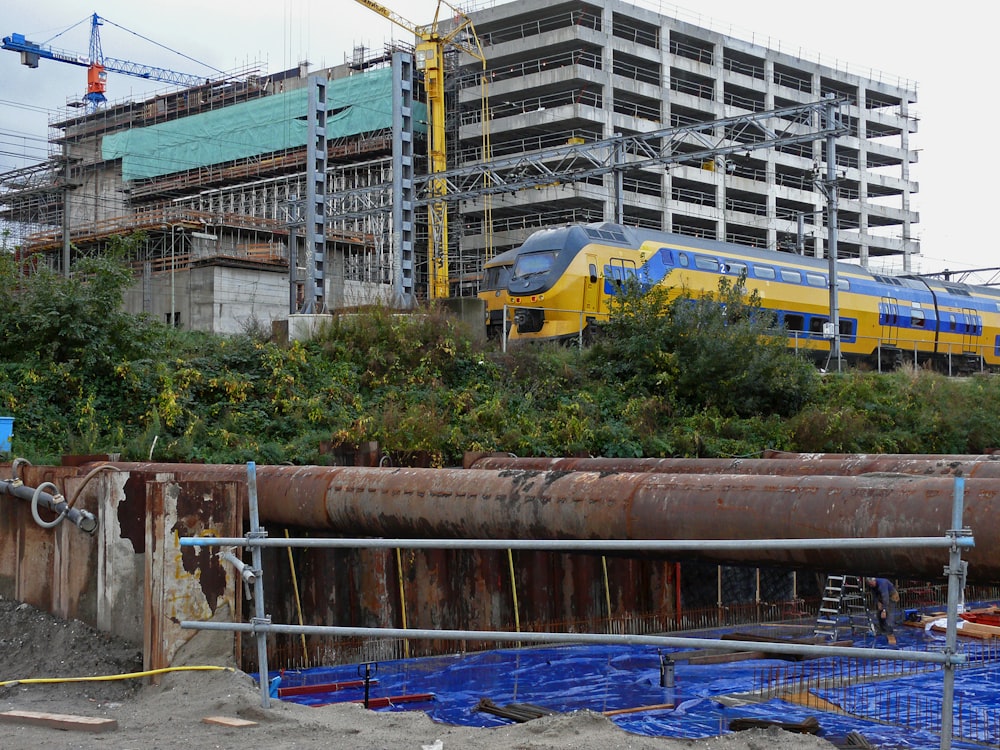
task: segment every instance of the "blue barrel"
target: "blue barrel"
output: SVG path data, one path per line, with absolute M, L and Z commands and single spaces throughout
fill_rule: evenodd
M 11 440 L 13 429 L 14 417 L 0 416 L 0 452 L 11 452 Z

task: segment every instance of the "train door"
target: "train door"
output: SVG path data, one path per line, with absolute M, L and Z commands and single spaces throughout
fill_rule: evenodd
M 882 297 L 879 306 L 879 321 L 881 329 L 880 336 L 881 337 L 880 346 L 896 346 L 898 334 L 899 316 L 899 306 L 898 301 L 894 298 L 886 297 Z
M 977 347 L 978 330 L 977 321 L 977 314 L 975 310 L 968 308 L 964 308 L 962 312 L 962 320 L 961 322 L 963 351 L 967 353 L 976 353 Z
M 597 256 L 593 254 L 587 254 L 586 258 L 587 262 L 587 275 L 584 285 L 583 311 L 588 315 L 592 315 L 598 312 L 599 308 L 601 286 L 599 276 L 599 268 Z

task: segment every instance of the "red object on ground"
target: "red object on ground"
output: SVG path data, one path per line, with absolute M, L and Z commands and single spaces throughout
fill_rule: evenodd
M 312 694 L 330 692 L 334 692 L 345 689 L 352 688 L 363 687 L 365 680 L 350 680 L 338 682 L 285 687 L 285 688 L 278 687 L 278 697 Z M 378 683 L 373 680 L 371 684 Z
M 413 694 L 406 694 L 394 696 L 374 698 L 370 698 L 367 707 L 371 709 L 383 708 L 402 703 L 409 703 L 430 701 L 434 699 L 434 694 L 430 693 L 417 693 Z M 320 704 L 316 704 L 315 707 L 345 702 L 363 704 L 365 700 L 353 700 L 349 701 L 338 701 Z

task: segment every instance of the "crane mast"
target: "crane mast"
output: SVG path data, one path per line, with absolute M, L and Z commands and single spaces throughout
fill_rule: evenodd
M 439 0 L 432 25 L 424 26 L 416 25 L 373 0 L 356 1 L 413 34 L 421 40 L 415 47 L 415 62 L 417 69 L 423 72 L 428 118 L 428 170 L 430 174 L 429 191 L 432 199 L 428 205 L 429 298 L 441 299 L 449 297 L 448 229 L 447 222 L 447 180 L 434 176 L 447 171 L 444 63 L 445 47 L 452 47 L 469 55 L 485 64 L 485 58 L 470 20 L 456 8 L 447 4 L 461 20 L 444 36 L 439 31 L 438 17 L 443 0 Z M 464 32 L 470 32 L 475 45 L 469 44 L 458 37 Z M 483 128 L 486 133 L 487 121 L 483 119 Z

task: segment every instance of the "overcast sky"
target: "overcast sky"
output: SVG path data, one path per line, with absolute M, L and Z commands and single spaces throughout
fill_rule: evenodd
M 999 152 L 992 137 L 995 22 L 1000 13 L 992 4 L 959 3 L 944 10 L 920 3 L 850 0 L 824 4 L 781 0 L 699 0 L 696 11 L 683 5 L 636 0 L 641 5 L 751 41 L 822 62 L 844 64 L 856 72 L 917 82 L 919 129 L 910 144 L 921 152 L 911 174 L 920 184 L 913 205 L 921 214 L 915 233 L 923 251 L 913 270 L 926 272 L 1000 266 L 1000 256 L 986 219 L 994 213 Z M 412 35 L 353 0 L 178 0 L 156 5 L 125 0 L 96 0 L 93 6 L 74 0 L 4 0 L 0 16 L 0 37 L 21 32 L 31 41 L 86 55 L 89 47 L 90 16 L 94 11 L 109 21 L 100 29 L 104 56 L 196 74 L 260 67 L 261 72 L 278 72 L 307 59 L 316 68 L 343 63 L 358 44 L 377 50 L 393 39 L 412 41 Z M 86 68 L 43 59 L 36 70 L 20 65 L 17 53 L 0 50 L 0 173 L 47 157 L 47 122 L 86 91 Z M 141 98 L 163 87 L 129 76 L 110 75 L 107 94 L 110 102 Z M 416 24 L 430 23 L 439 4 L 434 0 L 383 0 L 383 5 Z M 466 9 L 489 4 L 475 0 Z

